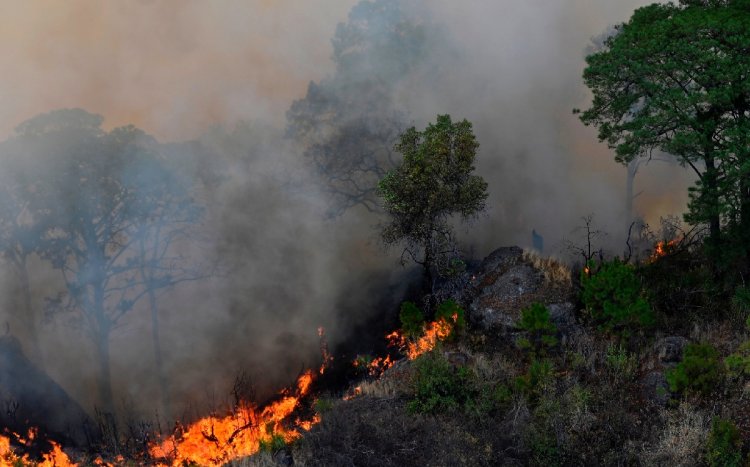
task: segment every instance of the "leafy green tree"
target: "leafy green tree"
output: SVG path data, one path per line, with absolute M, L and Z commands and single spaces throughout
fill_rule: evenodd
M 690 167 L 699 179 L 690 191 L 691 200 L 686 219 L 695 224 L 708 224 L 710 233 L 708 243 L 718 268 L 725 252 L 742 261 L 746 270 L 750 267 L 750 106 L 750 88 L 747 77 L 750 73 L 750 4 L 747 0 L 683 0 L 678 3 L 654 4 L 636 10 L 628 22 L 617 27 L 615 33 L 606 40 L 601 51 L 589 55 L 583 77 L 593 94 L 592 106 L 579 115 L 583 123 L 598 127 L 599 138 L 616 151 L 615 160 L 625 164 L 642 157 L 651 157 L 652 151 L 660 150 L 675 156 L 682 165 Z
M 390 215 L 390 222 L 385 225 L 382 231 L 382 238 L 387 245 L 406 243 L 402 256 L 402 262 L 407 256 L 423 266 L 426 286 L 432 288 L 434 272 L 440 274 L 449 269 L 457 255 L 453 232 L 450 221 L 457 213 L 464 221 L 474 217 L 485 208 L 485 203 L 488 195 L 487 184 L 481 176 L 472 175 L 478 146 L 471 123 L 466 120 L 454 123 L 449 115 L 438 115 L 436 123 L 428 125 L 424 132 L 411 127 L 402 134 L 396 148 L 403 156 L 403 162 L 381 180 L 378 186 L 385 211 Z
M 407 126 L 407 112 L 396 100 L 397 90 L 427 62 L 430 50 L 435 50 L 444 35 L 435 34 L 433 27 L 421 17 L 417 17 L 401 0 L 362 0 L 353 7 L 346 22 L 339 24 L 332 40 L 335 71 L 331 77 L 310 83 L 305 97 L 294 102 L 287 113 L 287 132 L 303 149 L 304 157 L 311 162 L 321 178 L 323 189 L 332 197 L 331 214 L 338 215 L 358 205 L 370 211 L 378 210 L 377 182 L 399 162 L 393 147 L 400 134 Z

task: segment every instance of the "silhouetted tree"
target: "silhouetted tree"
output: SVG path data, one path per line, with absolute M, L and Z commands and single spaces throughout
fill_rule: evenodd
M 62 273 L 66 291 L 48 302 L 50 311 L 74 310 L 77 321 L 88 334 L 97 349 L 99 400 L 105 414 L 114 413 L 110 368 L 110 334 L 141 298 L 149 295 L 153 318 L 155 312 L 155 291 L 174 284 L 185 277 L 178 258 L 168 246 L 182 233 L 184 225 L 195 220 L 198 212 L 169 169 L 158 156 L 158 144 L 154 139 L 132 126 L 117 128 L 107 132 L 101 129 L 102 117 L 77 109 L 65 109 L 38 116 L 20 125 L 13 140 L 31 163 L 24 169 L 28 183 L 24 191 L 30 212 L 42 228 L 31 239 L 39 255 Z M 154 322 L 155 342 L 158 343 L 158 323 Z
M 304 148 L 304 156 L 309 159 L 323 180 L 323 187 L 332 197 L 331 213 L 335 215 L 355 206 L 361 206 L 371 211 L 377 209 L 377 182 L 398 163 L 398 156 L 392 149 L 399 135 L 407 126 L 407 114 L 397 101 L 397 89 L 429 58 L 429 51 L 439 46 L 439 39 L 432 26 L 408 14 L 404 2 L 393 0 L 364 0 L 351 9 L 347 23 L 339 24 L 333 39 L 333 59 L 337 67 L 334 75 L 317 83 L 310 82 L 305 98 L 295 101 L 287 113 L 288 128 L 287 133 Z

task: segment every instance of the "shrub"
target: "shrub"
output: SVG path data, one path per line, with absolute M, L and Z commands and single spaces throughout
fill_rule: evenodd
M 607 349 L 605 360 L 606 365 L 618 380 L 626 381 L 632 379 L 638 368 L 638 359 L 636 355 L 628 353 L 626 349 L 620 345 L 616 346 L 610 345 Z
M 522 310 L 519 323 L 519 327 L 529 333 L 531 341 L 523 339 L 518 342 L 523 347 L 533 347 L 538 353 L 544 353 L 545 349 L 553 347 L 557 344 L 557 340 L 555 336 L 557 329 L 556 325 L 551 322 L 548 309 L 540 303 L 533 303 L 532 305 Z
M 746 377 L 750 376 L 750 340 L 742 343 L 736 352 L 728 356 L 724 361 L 727 370 L 730 375 L 734 377 Z
M 454 330 L 462 330 L 466 328 L 465 314 L 464 310 L 452 299 L 448 299 L 441 303 L 438 307 L 435 313 L 435 320 L 438 320 L 442 318 L 446 320 L 454 325 Z
M 582 299 L 590 316 L 600 327 L 610 330 L 623 327 L 648 327 L 654 324 L 654 318 L 650 305 L 641 293 L 641 284 L 632 267 L 622 262 L 618 258 L 608 262 L 603 262 L 599 270 L 594 274 L 590 275 L 583 271 L 581 277 Z
M 738 467 L 742 465 L 742 443 L 739 430 L 731 420 L 722 419 L 717 417 L 713 421 L 711 431 L 709 435 L 706 448 L 707 452 L 707 461 L 710 467 Z
M 519 376 L 516 380 L 516 389 L 533 397 L 537 397 L 551 382 L 553 375 L 553 367 L 551 361 L 547 359 L 539 360 L 533 358 L 526 374 Z
M 722 369 L 719 360 L 718 353 L 714 347 L 709 344 L 690 344 L 685 348 L 683 361 L 678 364 L 674 369 L 667 371 L 666 378 L 672 392 L 694 392 L 708 395 L 722 380 Z
M 267 452 L 274 453 L 286 448 L 287 444 L 283 436 L 279 434 L 273 433 L 270 438 L 266 439 L 261 439 L 259 443 L 259 450 L 263 452 Z
M 402 303 L 399 316 L 403 333 L 408 337 L 417 338 L 422 335 L 425 319 L 424 314 L 413 302 L 407 301 Z
M 431 352 L 420 357 L 414 362 L 415 372 L 413 381 L 415 397 L 408 405 L 409 410 L 414 412 L 431 413 L 442 411 L 454 411 L 463 407 L 473 396 L 473 385 L 471 371 L 466 367 L 455 368 L 444 358 L 436 352 Z

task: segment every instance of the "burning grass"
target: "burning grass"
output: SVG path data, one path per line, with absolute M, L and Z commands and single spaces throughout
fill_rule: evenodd
M 41 462 L 32 460 L 28 454 L 22 455 L 16 454 L 11 446 L 11 437 L 19 444 L 23 447 L 31 446 L 38 433 L 32 428 L 25 437 L 20 436 L 17 434 L 0 435 L 0 465 L 16 466 L 17 465 L 34 465 L 38 467 L 74 467 L 78 465 L 70 460 L 66 453 L 62 450 L 61 446 L 53 441 L 50 441 L 52 447 L 52 451 L 42 454 Z
M 192 463 L 203 465 L 221 465 L 229 461 L 255 454 L 261 450 L 261 446 L 271 440 L 283 439 L 286 444 L 299 438 L 302 431 L 306 431 L 321 420 L 317 414 L 307 419 L 292 417 L 300 407 L 302 399 L 308 395 L 316 373 L 309 370 L 299 377 L 294 388 L 282 391 L 279 395 L 279 399 L 264 407 L 260 407 L 250 404 L 240 406 L 230 414 L 223 417 L 211 416 L 205 417 L 184 428 L 178 426 L 173 435 L 150 448 L 150 455 L 159 462 L 176 466 Z

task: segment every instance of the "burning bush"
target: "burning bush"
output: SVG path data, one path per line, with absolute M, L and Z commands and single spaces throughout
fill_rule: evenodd
M 401 328 L 405 336 L 412 338 L 417 338 L 421 336 L 425 322 L 425 316 L 421 309 L 416 306 L 413 302 L 407 301 L 402 303 L 399 316 L 401 324 Z

